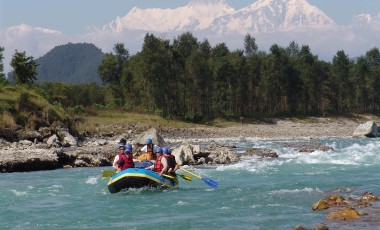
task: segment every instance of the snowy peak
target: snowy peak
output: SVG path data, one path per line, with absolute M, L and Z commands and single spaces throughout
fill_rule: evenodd
M 229 5 L 223 0 L 193 0 L 189 2 L 188 6 L 196 7 L 203 6 L 207 6 L 224 5 L 222 6 Z
M 301 28 L 313 28 L 334 25 L 334 21 L 317 8 L 311 5 L 305 0 L 260 0 L 248 6 L 237 11 L 229 6 L 224 0 L 191 0 L 186 6 L 170 9 L 153 8 L 147 9 L 141 9 L 136 7 L 129 11 L 127 15 L 123 17 L 118 17 L 113 21 L 103 27 L 104 30 L 117 33 L 126 30 L 140 30 L 154 32 L 166 32 L 175 31 L 179 32 L 188 31 L 205 31 L 207 30 L 220 33 L 229 32 L 244 34 L 248 33 L 259 32 L 286 31 Z
M 175 31 L 198 30 L 208 28 L 214 19 L 223 15 L 235 12 L 235 9 L 231 8 L 224 0 L 192 0 L 188 5 L 174 9 L 163 9 L 157 8 L 145 9 L 133 8 L 127 15 L 122 18 L 118 17 L 109 24 L 103 27 L 104 30 L 115 32 L 120 32 L 125 29 L 138 30 L 143 30 L 159 32 L 165 32 L 175 30 Z
M 317 8 L 311 5 L 305 0 L 260 0 L 244 8 L 237 11 L 236 13 L 216 19 L 213 26 L 213 30 L 218 32 L 225 31 L 239 31 L 242 33 L 263 32 L 284 31 L 301 28 L 311 28 L 334 25 L 334 21 Z

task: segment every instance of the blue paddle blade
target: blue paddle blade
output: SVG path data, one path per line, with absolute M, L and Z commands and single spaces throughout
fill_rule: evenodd
M 208 178 L 202 178 L 203 181 L 208 185 L 213 188 L 218 188 L 218 183 L 217 182 L 212 180 Z

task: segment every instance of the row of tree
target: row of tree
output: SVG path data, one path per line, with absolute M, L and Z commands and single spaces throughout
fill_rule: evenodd
M 296 42 L 291 42 L 288 47 L 283 48 L 275 44 L 270 48 L 269 53 L 259 51 L 254 37 L 248 34 L 244 40 L 244 49 L 231 52 L 224 43 L 211 47 L 207 40 L 200 42 L 190 33 L 184 33 L 172 42 L 156 37 L 150 33 L 145 36 L 142 51 L 130 57 L 123 44 L 116 44 L 112 53 L 108 53 L 98 69 L 103 81 L 113 95 L 116 103 L 120 105 L 144 106 L 151 110 L 160 109 L 165 114 L 173 115 L 188 119 L 196 120 L 205 118 L 271 115 L 320 115 L 326 113 L 333 113 L 337 114 L 348 113 L 379 112 L 380 106 L 380 53 L 378 48 L 371 49 L 364 56 L 358 57 L 355 61 L 350 59 L 343 50 L 337 52 L 331 63 L 319 60 L 317 56 L 311 53 L 309 46 L 305 45 L 299 46 Z
M 97 69 L 105 85 L 99 86 L 94 84 L 83 86 L 54 83 L 43 83 L 40 88 L 50 100 L 57 101 L 66 106 L 104 104 L 131 109 L 143 108 L 151 112 L 157 112 L 163 115 L 196 121 L 218 117 L 247 117 L 289 115 L 321 115 L 325 113 L 341 114 L 346 113 L 378 113 L 380 108 L 380 53 L 378 48 L 371 49 L 364 55 L 352 61 L 343 50 L 337 52 L 331 63 L 321 60 L 311 53 L 309 46 L 291 42 L 288 47 L 281 47 L 275 44 L 270 48 L 268 53 L 259 51 L 254 36 L 246 35 L 243 49 L 231 51 L 223 42 L 212 47 L 207 40 L 199 41 L 190 33 L 184 33 L 171 41 L 157 37 L 152 34 L 146 34 L 141 51 L 132 56 L 122 42 L 115 45 L 113 51 L 107 54 Z M 17 65 L 12 65 L 16 79 L 30 83 L 20 76 L 24 74 L 17 70 Z M 20 58 L 17 51 L 12 58 L 26 62 L 25 58 Z M 25 79 L 34 80 L 29 77 Z

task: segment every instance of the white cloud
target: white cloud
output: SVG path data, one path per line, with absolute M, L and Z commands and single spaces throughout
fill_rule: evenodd
M 330 27 L 322 29 L 306 29 L 283 32 L 261 33 L 251 33 L 256 39 L 260 50 L 268 51 L 271 45 L 276 44 L 286 47 L 292 40 L 301 45 L 309 45 L 313 54 L 317 55 L 322 59 L 330 61 L 338 50 L 344 50 L 351 58 L 365 54 L 369 50 L 374 47 L 380 47 L 380 14 L 372 16 L 370 20 L 364 23 Z M 5 48 L 4 55 L 5 74 L 11 70 L 9 63 L 15 50 L 26 51 L 27 55 L 35 58 L 39 58 L 56 46 L 68 43 L 68 42 L 77 43 L 83 42 L 92 43 L 101 49 L 105 53 L 111 51 L 115 43 L 124 43 L 132 55 L 141 49 L 144 37 L 147 31 L 135 30 L 123 30 L 118 32 L 114 32 L 93 27 L 87 29 L 85 33 L 72 36 L 68 36 L 58 31 L 44 28 L 22 24 L 17 26 L 7 28 L 6 30 L 1 32 L 0 36 L 1 46 Z M 192 33 L 201 41 L 206 38 L 213 45 L 224 41 L 232 50 L 239 49 L 243 49 L 243 42 L 245 34 L 233 33 L 216 34 L 210 30 L 200 30 Z M 182 32 L 153 33 L 157 36 L 172 40 Z
M 9 72 L 11 68 L 9 64 L 14 53 L 16 49 L 21 52 L 25 51 L 27 56 L 33 56 L 34 58 L 38 58 L 50 50 L 57 45 L 64 43 L 68 39 L 61 32 L 54 30 L 39 27 L 35 27 L 25 24 L 21 24 L 21 25 L 10 27 L 0 34 L 0 41 L 4 42 L 0 46 L 4 47 L 4 63 L 5 73 Z

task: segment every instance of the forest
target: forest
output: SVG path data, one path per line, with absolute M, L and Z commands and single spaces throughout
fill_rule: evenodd
M 379 113 L 380 106 L 380 51 L 375 46 L 360 57 L 350 58 L 343 50 L 337 51 L 331 62 L 321 60 L 313 54 L 308 45 L 300 45 L 293 41 L 286 48 L 273 43 L 268 52 L 259 51 L 255 38 L 248 33 L 244 39 L 244 47 L 231 51 L 224 42 L 211 46 L 207 39 L 200 41 L 187 31 L 172 40 L 164 39 L 149 33 L 145 35 L 141 50 L 132 56 L 123 43 L 115 44 L 112 51 L 106 54 L 98 67 L 98 73 L 102 81 L 101 85 L 95 83 L 83 84 L 70 84 L 59 82 L 44 82 L 36 84 L 33 78 L 27 82 L 52 103 L 57 103 L 70 110 L 82 113 L 88 108 L 105 109 L 123 109 L 127 111 L 154 113 L 169 119 L 177 119 L 198 122 L 219 118 L 235 118 L 244 117 L 255 118 L 285 116 L 306 116 L 339 115 L 357 113 Z

